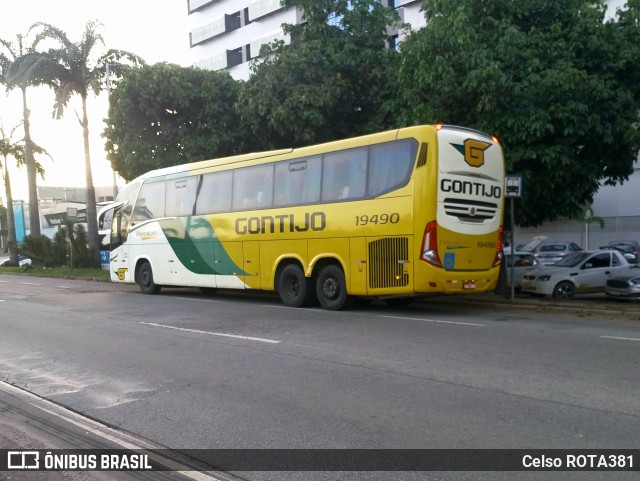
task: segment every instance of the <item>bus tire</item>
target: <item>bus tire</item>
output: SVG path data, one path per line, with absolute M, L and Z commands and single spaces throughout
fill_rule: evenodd
M 147 294 L 154 295 L 159 293 L 162 287 L 157 285 L 154 282 L 152 269 L 149 263 L 145 261 L 140 266 L 138 272 L 138 284 L 140 289 L 142 293 Z
M 278 277 L 278 292 L 283 304 L 289 307 L 303 307 L 309 305 L 313 299 L 313 290 L 311 284 L 300 267 L 296 264 L 289 264 L 280 270 Z
M 345 278 L 343 270 L 337 264 L 330 264 L 323 267 L 319 272 L 316 285 L 316 291 L 321 307 L 328 310 L 342 310 L 349 307 L 351 299 L 347 292 Z

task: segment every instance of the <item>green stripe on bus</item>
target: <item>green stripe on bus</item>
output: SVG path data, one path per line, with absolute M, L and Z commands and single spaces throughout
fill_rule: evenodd
M 207 218 L 202 216 L 192 216 L 181 219 L 165 219 L 158 221 L 172 249 L 184 267 L 194 273 L 206 275 L 248 275 L 233 260 L 226 251 Z

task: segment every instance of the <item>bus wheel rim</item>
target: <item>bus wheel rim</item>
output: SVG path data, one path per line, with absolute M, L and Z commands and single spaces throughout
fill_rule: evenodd
M 301 287 L 300 283 L 296 277 L 294 276 L 290 276 L 287 281 L 286 285 L 286 289 L 288 294 L 293 297 L 295 297 L 299 296 L 301 291 Z
M 326 297 L 330 299 L 333 299 L 337 297 L 339 293 L 339 285 L 337 281 L 334 277 L 330 277 L 325 280 L 323 287 L 323 292 Z

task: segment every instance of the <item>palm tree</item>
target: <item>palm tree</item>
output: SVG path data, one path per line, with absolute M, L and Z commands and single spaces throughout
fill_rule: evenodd
M 96 48 L 104 44 L 104 39 L 98 30 L 102 25 L 97 22 L 88 22 L 81 41 L 77 43 L 71 42 L 64 31 L 49 24 L 40 22 L 33 25 L 30 30 L 38 30 L 35 42 L 36 48 L 42 41 L 51 40 L 59 47 L 39 54 L 35 54 L 26 63 L 33 66 L 33 74 L 41 82 L 51 82 L 54 86 L 55 99 L 54 106 L 54 118 L 60 118 L 71 97 L 76 94 L 82 98 L 82 119 L 79 119 L 83 131 L 87 196 L 87 229 L 89 245 L 93 250 L 96 262 L 99 249 L 99 241 L 97 225 L 95 190 L 92 176 L 89 141 L 89 126 L 87 110 L 87 98 L 91 90 L 96 96 L 104 87 L 105 64 L 123 59 L 135 64 L 145 63 L 140 57 L 127 51 L 110 49 L 101 55 L 95 53 Z
M 0 82 L 6 85 L 7 89 L 19 88 L 22 92 L 23 114 L 25 162 L 27 169 L 29 200 L 30 234 L 36 236 L 41 235 L 36 175 L 37 171 L 34 156 L 34 147 L 31 139 L 29 118 L 30 111 L 27 105 L 27 86 L 36 86 L 40 83 L 36 76 L 32 76 L 28 65 L 21 62 L 25 57 L 33 54 L 35 50 L 35 43 L 25 47 L 25 37 L 18 34 L 15 42 L 0 39 L 0 44 L 9 55 L 0 52 Z
M 23 146 L 17 143 L 13 143 L 11 139 L 13 135 L 19 126 L 14 127 L 8 136 L 3 128 L 0 124 L 0 155 L 4 159 L 3 166 L 3 173 L 7 204 L 8 244 L 11 265 L 18 266 L 18 252 L 16 251 L 17 241 L 13 208 L 13 202 L 10 179 L 8 168 L 8 161 L 9 157 L 13 157 L 18 165 L 24 163 L 25 159 Z

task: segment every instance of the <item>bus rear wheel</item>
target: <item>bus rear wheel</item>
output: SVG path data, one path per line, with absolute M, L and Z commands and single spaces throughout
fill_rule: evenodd
M 303 307 L 313 303 L 314 294 L 312 286 L 310 282 L 305 276 L 301 268 L 295 264 L 289 264 L 280 271 L 278 278 L 278 292 L 284 305 L 291 307 Z
M 318 276 L 316 286 L 316 291 L 320 305 L 325 309 L 330 310 L 342 310 L 349 307 L 351 299 L 347 292 L 345 278 L 343 270 L 338 266 L 334 264 L 330 264 L 321 269 Z
M 142 293 L 147 294 L 157 294 L 161 291 L 161 286 L 159 286 L 154 283 L 152 269 L 149 262 L 145 262 L 139 267 L 138 276 L 138 284 L 140 289 Z

